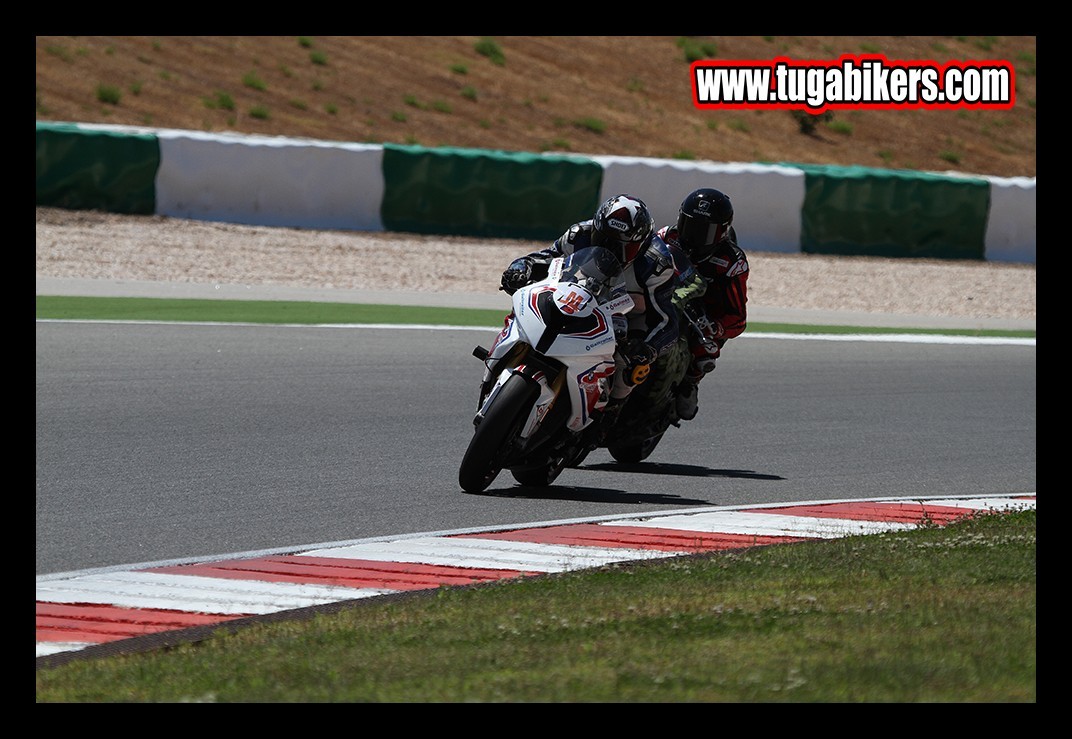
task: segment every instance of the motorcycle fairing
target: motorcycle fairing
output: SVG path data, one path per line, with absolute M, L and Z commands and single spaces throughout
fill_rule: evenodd
M 608 330 L 607 316 L 601 311 L 596 311 L 580 317 L 564 315 L 557 309 L 557 297 L 552 293 L 543 292 L 537 299 L 536 303 L 548 330 L 538 340 L 535 348 L 542 353 L 548 353 L 553 345 L 558 349 L 554 353 L 577 355 L 590 352 L 600 344 L 592 342 L 601 336 L 613 333 Z
M 569 428 L 573 431 L 579 431 L 589 424 L 592 412 L 605 406 L 609 399 L 610 383 L 616 368 L 614 361 L 603 361 L 578 373 L 574 384 L 575 392 L 571 400 L 574 411 L 568 423 Z

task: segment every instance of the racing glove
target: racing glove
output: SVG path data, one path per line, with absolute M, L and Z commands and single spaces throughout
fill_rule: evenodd
M 709 341 L 714 340 L 719 340 L 723 338 L 725 334 L 725 330 L 722 324 L 716 320 L 713 321 L 705 317 L 699 322 L 705 339 Z
M 651 366 L 656 360 L 658 355 L 656 350 L 640 338 L 633 338 L 626 341 L 622 348 L 621 352 L 625 362 L 624 382 L 629 386 L 639 385 L 645 381 L 650 373 Z
M 518 289 L 526 284 L 530 281 L 532 273 L 532 261 L 526 257 L 522 257 L 513 261 L 502 274 L 500 289 L 511 295 Z
M 712 361 L 707 372 L 714 368 L 713 359 L 717 358 L 721 347 L 724 342 L 725 330 L 720 321 L 710 319 L 701 309 L 691 306 L 684 311 L 695 335 L 689 340 L 694 355 L 698 357 L 703 354 L 712 354 Z

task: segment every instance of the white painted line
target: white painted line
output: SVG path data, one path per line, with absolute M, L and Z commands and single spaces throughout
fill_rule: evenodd
M 950 335 L 906 333 L 895 334 L 869 333 L 785 333 L 753 331 L 742 335 L 736 338 L 794 340 L 851 341 L 861 341 L 881 343 L 953 344 L 986 345 L 1005 345 L 1036 346 L 1036 338 L 1003 337 L 999 336 L 985 337 Z
M 1036 338 L 1003 337 L 999 336 L 990 337 L 905 333 L 895 334 L 875 333 L 829 334 L 819 333 L 784 333 L 754 331 L 740 335 L 737 339 L 807 340 L 934 344 L 996 345 L 1036 346 Z M 476 326 L 429 324 L 380 324 L 364 323 L 340 324 L 271 323 L 239 322 L 81 319 L 36 319 L 36 323 L 80 323 L 190 326 L 278 327 L 299 328 L 402 330 L 406 329 L 464 331 L 477 331 L 496 334 L 502 330 L 502 326 Z
M 734 511 L 728 511 L 640 520 L 624 520 L 612 523 L 617 526 L 629 526 L 672 529 L 686 531 L 764 536 L 789 536 L 813 538 L 836 538 L 860 534 L 868 534 L 915 529 L 916 525 L 890 522 L 858 521 L 834 518 L 810 517 Z
M 118 572 L 106 575 L 90 576 L 44 584 L 38 583 L 36 599 L 43 602 L 64 603 L 89 602 L 136 608 L 157 608 L 199 613 L 234 614 L 263 614 L 391 593 L 395 590 L 312 585 L 284 582 L 272 582 L 146 572 Z
M 36 657 L 46 656 L 65 652 L 78 651 L 97 644 L 96 643 L 84 642 L 36 642 Z
M 78 577 L 229 560 L 250 559 L 281 555 L 295 555 L 316 550 L 334 549 L 374 543 L 395 542 L 432 537 L 449 537 L 458 535 L 590 523 L 617 523 L 637 520 L 654 521 L 724 511 L 733 511 L 854 503 L 932 503 L 938 505 L 953 505 L 954 501 L 969 500 L 978 501 L 983 509 L 998 505 L 995 501 L 1011 501 L 1018 506 L 1034 508 L 1035 501 L 1020 499 L 1036 496 L 1036 490 L 1006 495 L 990 494 L 975 496 L 951 495 L 916 495 L 818 499 L 809 501 L 743 504 L 681 508 L 664 511 L 652 511 L 639 516 L 625 518 L 620 514 L 529 522 L 504 523 L 500 525 L 383 536 L 339 541 L 314 543 L 241 552 L 223 553 L 205 556 L 116 565 L 73 571 L 42 574 L 35 577 L 38 584 L 67 580 Z
M 588 547 L 485 539 L 431 537 L 364 544 L 331 549 L 320 549 L 301 553 L 308 556 L 332 557 L 467 567 L 547 572 L 556 572 L 602 566 L 609 563 L 676 556 L 681 553 L 621 548 Z

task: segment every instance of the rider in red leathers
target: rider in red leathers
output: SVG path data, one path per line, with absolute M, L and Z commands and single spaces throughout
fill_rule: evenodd
M 677 411 L 682 420 L 693 420 L 698 410 L 698 385 L 701 379 L 715 368 L 716 361 L 726 341 L 743 333 L 746 327 L 747 282 L 749 267 L 746 255 L 737 243 L 735 230 L 732 226 L 733 208 L 729 198 L 724 193 L 712 188 L 700 188 L 689 194 L 681 204 L 676 225 L 663 227 L 658 234 L 667 244 L 684 252 L 698 275 L 690 278 L 688 265 L 679 266 L 679 274 L 686 283 L 676 291 L 676 301 L 703 332 L 703 339 L 694 331 L 686 331 L 693 358 L 685 379 L 678 390 Z

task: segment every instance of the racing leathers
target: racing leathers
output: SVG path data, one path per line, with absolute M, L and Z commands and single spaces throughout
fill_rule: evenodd
M 667 245 L 659 236 L 652 234 L 635 259 L 625 266 L 623 274 L 628 291 L 636 306 L 626 315 L 626 338 L 620 341 L 615 357 L 617 367 L 610 395 L 612 406 L 619 407 L 639 381 L 629 375 L 635 367 L 653 363 L 658 357 L 670 349 L 679 336 L 679 318 L 674 306 L 675 274 L 675 262 Z M 527 273 L 529 282 L 545 278 L 552 260 L 592 245 L 592 219 L 574 224 L 550 246 L 514 261 L 504 274 L 515 272 Z M 505 278 L 503 290 L 511 294 L 517 289 Z
M 678 258 L 678 280 L 680 284 L 675 295 L 675 302 L 700 325 L 701 332 L 686 329 L 692 360 L 686 378 L 680 389 L 683 403 L 679 403 L 679 415 L 687 421 L 695 416 L 697 385 L 704 376 L 715 368 L 715 364 L 726 341 L 742 334 L 747 326 L 747 283 L 749 267 L 746 255 L 738 245 L 735 230 L 731 226 L 710 257 L 696 264 Z M 676 256 L 680 247 L 676 226 L 666 226 L 658 231 L 658 236 L 670 246 Z

